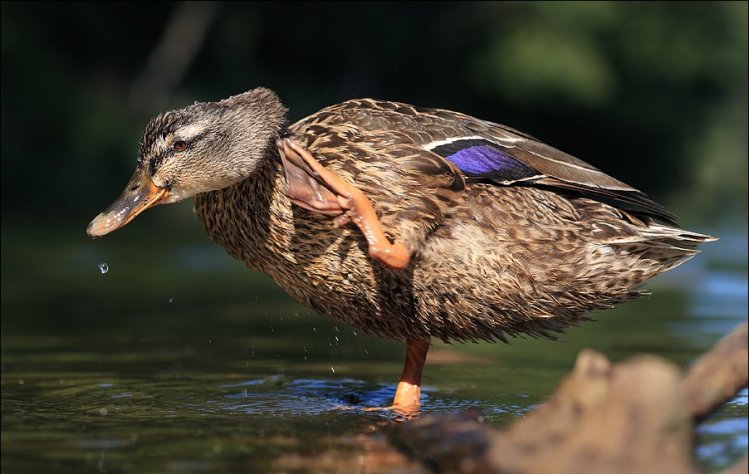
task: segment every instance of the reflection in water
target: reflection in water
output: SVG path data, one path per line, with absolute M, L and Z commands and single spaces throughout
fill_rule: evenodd
M 398 344 L 366 336 L 346 325 L 337 326 L 292 303 L 264 276 L 250 273 L 219 253 L 190 251 L 191 261 L 175 254 L 170 244 L 144 239 L 150 246 L 148 255 L 132 252 L 138 243 L 110 241 L 99 252 L 62 242 L 59 249 L 24 235 L 16 238 L 13 252 L 3 252 L 2 345 L 2 472 L 80 471 L 174 472 L 425 472 L 421 466 L 406 459 L 388 444 L 382 429 L 402 418 L 387 410 L 366 410 L 391 403 L 404 351 Z M 501 427 L 526 413 L 545 398 L 570 369 L 579 350 L 590 346 L 617 361 L 642 352 L 655 353 L 685 366 L 747 316 L 746 254 L 722 249 L 724 239 L 706 248 L 702 256 L 652 284 L 653 296 L 594 316 L 595 321 L 569 331 L 562 343 L 531 339 L 516 339 L 509 344 L 434 345 L 424 377 L 422 414 L 477 408 L 488 422 Z M 698 459 L 713 471 L 740 457 L 747 449 L 747 391 L 743 392 L 699 429 Z M 118 269 L 104 277 L 90 270 L 105 259 Z M 14 238 L 4 228 L 3 241 Z M 28 265 L 37 259 L 45 265 Z

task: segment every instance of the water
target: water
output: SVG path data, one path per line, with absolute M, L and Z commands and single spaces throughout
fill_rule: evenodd
M 403 349 L 398 344 L 367 336 L 349 326 L 335 324 L 290 301 L 267 277 L 250 272 L 206 240 L 199 230 L 155 232 L 144 223 L 102 240 L 88 241 L 80 230 L 48 240 L 48 234 L 4 226 L 2 240 L 2 472 L 428 472 L 390 447 L 382 429 L 395 422 L 388 412 L 363 410 L 390 403 L 402 365 Z M 595 316 L 596 320 L 569 331 L 562 342 L 518 338 L 510 344 L 433 345 L 424 375 L 424 413 L 477 408 L 491 425 L 503 426 L 522 416 L 549 395 L 572 366 L 579 350 L 589 346 L 618 361 L 642 352 L 655 353 L 685 367 L 709 346 L 747 317 L 746 235 L 714 231 L 722 237 L 691 262 L 649 285 L 654 295 Z M 747 450 L 747 394 L 745 390 L 698 429 L 697 459 L 707 470 L 716 471 L 740 458 Z M 105 260 L 118 269 L 104 277 L 89 269 Z

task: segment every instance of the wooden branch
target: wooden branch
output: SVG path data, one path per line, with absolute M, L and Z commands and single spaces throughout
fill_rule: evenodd
M 738 391 L 747 386 L 749 375 L 748 324 L 745 322 L 723 339 L 706 354 L 696 362 L 690 370 L 683 382 L 683 388 L 686 394 L 690 411 L 696 420 L 702 420 L 735 395 Z
M 130 107 L 140 112 L 149 112 L 166 106 L 168 96 L 175 85 L 181 81 L 203 45 L 209 28 L 216 16 L 218 6 L 212 2 L 182 2 L 176 4 L 159 41 L 152 52 L 144 68 L 135 79 L 129 94 Z
M 746 474 L 749 470 L 749 459 L 745 456 L 738 460 L 735 464 L 724 471 L 720 474 Z
M 749 470 L 749 458 L 745 455 L 742 459 L 737 462 L 732 466 L 722 472 L 721 474 L 746 474 Z

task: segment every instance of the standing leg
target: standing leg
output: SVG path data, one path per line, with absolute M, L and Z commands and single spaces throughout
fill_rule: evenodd
M 406 345 L 406 358 L 404 368 L 395 395 L 391 409 L 399 411 L 410 412 L 414 412 L 418 411 L 420 404 L 420 388 L 422 373 L 430 343 L 428 340 L 408 339 Z

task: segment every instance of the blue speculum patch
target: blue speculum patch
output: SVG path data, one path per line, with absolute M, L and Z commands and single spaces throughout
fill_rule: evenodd
M 518 180 L 538 175 L 537 171 L 527 166 L 507 153 L 501 150 L 489 141 L 481 140 L 461 140 L 437 147 L 432 151 L 442 156 L 453 163 L 464 173 L 469 176 L 479 176 L 486 177 L 496 180 Z
M 517 161 L 503 153 L 489 146 L 475 146 L 463 149 L 454 154 L 446 157 L 463 171 L 470 174 L 484 174 L 512 167 Z

